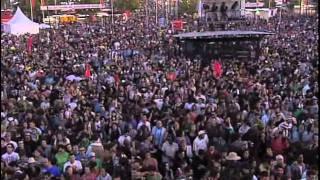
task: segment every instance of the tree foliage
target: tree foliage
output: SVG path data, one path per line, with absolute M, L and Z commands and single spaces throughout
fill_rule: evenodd
M 139 0 L 114 0 L 114 8 L 118 10 L 125 11 L 123 10 L 128 10 L 132 11 L 138 8 L 139 8 Z
M 197 10 L 198 0 L 182 0 L 180 4 L 180 13 L 182 14 L 187 13 L 185 14 L 189 14 L 191 15 L 197 12 Z

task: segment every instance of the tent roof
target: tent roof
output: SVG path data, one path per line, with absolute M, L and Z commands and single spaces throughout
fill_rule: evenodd
M 29 24 L 33 23 L 31 24 L 36 23 L 32 21 L 27 17 L 25 15 L 18 6 L 17 9 L 14 15 L 6 24 Z

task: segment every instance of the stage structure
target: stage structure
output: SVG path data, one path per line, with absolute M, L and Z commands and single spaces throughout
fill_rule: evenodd
M 192 59 L 199 56 L 203 59 L 202 65 L 206 66 L 210 63 L 212 59 L 221 59 L 221 60 L 234 58 L 246 60 L 253 60 L 258 58 L 261 52 L 261 48 L 260 44 L 262 39 L 266 36 L 275 34 L 270 32 L 244 31 L 212 31 L 208 32 L 192 32 L 179 34 L 174 36 L 177 40 L 180 47 L 180 52 Z

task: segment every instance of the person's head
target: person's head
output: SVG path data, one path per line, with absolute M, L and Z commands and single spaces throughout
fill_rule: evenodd
M 248 159 L 250 155 L 249 150 L 245 150 L 243 153 L 243 157 L 244 159 Z
M 273 157 L 273 152 L 271 148 L 272 147 L 267 147 L 266 150 L 266 155 L 269 157 Z
M 317 171 L 313 169 L 309 169 L 309 171 L 308 169 L 306 173 L 307 179 L 313 180 L 317 179 Z
M 284 163 L 284 157 L 281 155 L 277 155 L 276 158 L 276 163 L 279 165 L 283 165 Z
M 107 173 L 105 169 L 103 168 L 101 168 L 100 171 L 100 175 L 103 177 L 107 175 Z
M 67 147 L 66 148 L 68 152 L 72 152 L 72 146 L 73 145 L 69 144 L 65 146 Z
M 79 151 L 79 146 L 78 145 L 74 145 L 72 148 L 74 153 L 78 153 Z
M 14 150 L 14 147 L 12 143 L 8 143 L 6 147 L 7 151 L 7 153 L 11 154 Z
M 297 161 L 299 162 L 297 163 L 303 163 L 304 159 L 303 154 L 300 154 L 298 157 Z
M 277 164 L 275 167 L 274 172 L 275 176 L 278 177 L 282 177 L 284 174 L 284 167 L 281 165 Z
M 161 121 L 157 121 L 156 127 L 157 126 L 159 128 L 163 127 L 162 126 L 162 122 Z
M 31 135 L 28 131 L 26 134 L 25 132 L 25 141 L 31 141 L 32 139 L 31 140 Z
M 214 152 L 215 154 L 215 147 L 214 146 L 210 146 L 209 149 L 209 153 L 213 154 Z
M 202 139 L 205 137 L 205 133 L 207 133 L 203 130 L 200 130 L 198 134 L 199 138 Z
M 43 139 L 42 141 L 41 139 L 41 146 L 43 147 L 47 147 L 47 141 Z
M 72 166 L 67 166 L 66 169 L 66 174 L 69 176 L 73 175 L 73 170 Z
M 34 121 L 30 121 L 29 124 L 30 128 L 35 128 L 36 126 L 35 122 Z
M 79 148 L 79 152 L 82 154 L 85 154 L 86 152 L 86 148 L 82 146 L 82 147 Z
M 39 151 L 41 150 L 37 149 L 34 151 L 34 157 L 37 157 L 35 158 L 40 157 L 41 157 L 41 153 L 43 153 Z
M 85 174 L 89 174 L 91 171 L 89 166 L 85 166 L 84 171 Z
M 50 167 L 52 164 L 51 160 L 48 158 L 44 158 L 43 163 L 45 167 Z
M 151 158 L 151 153 L 150 152 L 146 152 L 145 157 L 147 159 Z
M 170 136 L 166 139 L 168 139 L 169 144 L 173 144 L 174 139 L 172 138 L 174 137 Z
M 270 179 L 269 175 L 267 171 L 264 171 L 260 172 L 260 176 L 259 174 L 260 180 L 269 180 Z
M 59 145 L 58 150 L 60 152 L 65 152 L 65 147 L 63 145 Z
M 70 162 L 73 163 L 75 162 L 76 158 L 74 154 L 70 154 L 69 159 Z
M 1 147 L 5 147 L 6 145 L 5 139 L 3 138 L 1 138 Z
M 90 158 L 90 160 L 96 160 L 96 154 L 93 152 L 91 152 L 89 156 Z

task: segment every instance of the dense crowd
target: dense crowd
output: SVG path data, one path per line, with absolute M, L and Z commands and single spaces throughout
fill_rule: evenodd
M 214 78 L 211 67 L 200 66 L 201 59 L 191 59 L 178 52 L 179 47 L 174 38 L 172 28 L 159 28 L 151 17 L 148 21 L 134 13 L 126 23 L 116 18 L 115 24 L 102 23 L 73 24 L 43 31 L 37 35 L 33 35 L 32 52 L 28 52 L 27 43 L 30 35 L 18 36 L 1 33 L 1 175 L 6 179 L 70 179 L 75 180 L 152 179 L 226 179 L 287 179 L 317 179 L 318 175 L 318 48 L 318 16 L 310 16 L 283 14 L 281 22 L 277 16 L 268 21 L 260 20 L 233 26 L 232 29 L 273 31 L 275 35 L 265 38 L 261 44 L 262 52 L 258 59 L 245 61 L 236 59 L 228 60 L 221 59 L 223 73 L 221 78 Z M 206 25 L 191 19 L 187 19 L 186 31 L 204 31 L 208 29 Z

